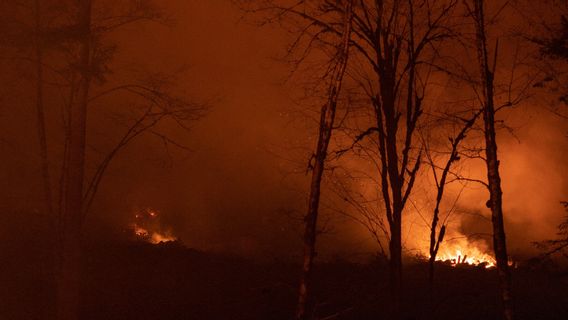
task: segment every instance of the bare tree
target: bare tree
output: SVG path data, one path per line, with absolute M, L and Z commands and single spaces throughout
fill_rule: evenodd
M 133 139 L 146 132 L 153 134 L 164 142 L 182 148 L 186 148 L 155 129 L 158 123 L 167 118 L 172 119 L 184 129 L 189 129 L 186 123 L 201 118 L 203 105 L 189 102 L 183 97 L 178 97 L 168 91 L 166 82 L 157 78 L 144 83 L 138 82 L 123 84 L 94 93 L 95 88 L 104 83 L 115 47 L 103 42 L 104 35 L 126 24 L 142 20 L 157 20 L 162 17 L 149 1 L 135 1 L 109 6 L 103 13 L 94 11 L 92 0 L 73 0 L 61 13 L 62 18 L 53 26 L 42 26 L 41 2 L 34 0 L 32 8 L 34 13 L 33 46 L 36 81 L 36 110 L 38 122 L 38 136 L 42 166 L 42 177 L 48 211 L 57 212 L 56 227 L 58 265 L 56 297 L 58 319 L 77 319 L 79 315 L 79 297 L 81 242 L 85 217 L 91 206 L 107 168 L 116 155 Z M 138 100 L 144 101 L 146 107 L 127 129 L 125 133 L 102 160 L 91 178 L 86 166 L 87 115 L 89 105 L 98 99 L 119 91 L 129 93 Z M 68 99 L 65 103 L 64 114 L 65 147 L 61 163 L 59 186 L 59 202 L 58 211 L 53 208 L 47 140 L 44 95 L 44 69 L 47 64 L 44 58 L 44 49 L 46 43 L 57 48 L 57 54 L 50 69 L 57 79 L 58 90 L 68 90 Z M 46 2 L 45 7 L 51 4 Z
M 351 32 L 353 0 L 345 0 L 344 21 L 341 43 L 338 45 L 337 52 L 332 70 L 328 92 L 327 102 L 322 107 L 320 114 L 320 122 L 318 132 L 318 138 L 315 153 L 313 157 L 314 161 L 312 171 L 308 209 L 305 219 L 304 244 L 304 255 L 302 273 L 300 284 L 298 303 L 296 313 L 296 319 L 301 320 L 308 318 L 308 303 L 313 262 L 316 251 L 317 225 L 320 197 L 322 176 L 325 169 L 325 163 L 327 156 L 327 152 L 334 125 L 336 110 L 342 84 L 348 61 Z
M 389 229 L 390 279 L 393 312 L 395 316 L 400 316 L 400 299 L 402 288 L 402 217 L 408 200 L 411 195 L 421 164 L 422 153 L 418 141 L 414 138 L 424 111 L 423 99 L 428 83 L 428 74 L 432 71 L 423 65 L 436 57 L 436 48 L 439 42 L 452 36 L 448 26 L 456 2 L 434 3 L 427 1 L 393 1 L 392 3 L 376 2 L 372 4 L 361 2 L 361 11 L 354 15 L 358 24 L 354 31 L 362 40 L 353 44 L 368 62 L 373 71 L 372 76 L 363 78 L 361 82 L 370 101 L 374 115 L 373 126 L 364 131 L 356 138 L 356 142 L 372 134 L 378 151 L 379 177 L 383 205 Z
M 156 128 L 162 122 L 169 119 L 185 130 L 190 130 L 189 124 L 198 120 L 204 115 L 206 108 L 202 103 L 197 103 L 176 95 L 170 88 L 172 85 L 170 80 L 153 76 L 148 80 L 141 83 L 132 83 L 116 86 L 93 95 L 89 98 L 89 103 L 93 103 L 97 100 L 119 91 L 126 92 L 145 104 L 135 119 L 127 119 L 131 123 L 127 125 L 124 132 L 115 144 L 100 161 L 91 177 L 87 182 L 83 198 L 84 203 L 83 216 L 87 215 L 92 205 L 106 171 L 113 160 L 130 142 L 146 132 L 160 139 L 165 146 L 171 145 L 181 150 L 190 151 L 189 147 L 159 132 Z
M 353 36 L 351 40 L 353 78 L 373 115 L 360 121 L 371 128 L 362 131 L 357 140 L 372 136 L 378 151 L 380 192 L 389 231 L 390 279 L 393 300 L 392 307 L 398 314 L 402 282 L 402 218 L 405 206 L 411 194 L 420 167 L 422 154 L 414 136 L 423 114 L 423 99 L 431 69 L 427 63 L 436 58 L 438 44 L 452 35 L 452 13 L 458 1 L 409 0 L 405 1 L 371 1 L 361 0 L 354 3 L 353 14 Z M 339 38 L 342 34 L 341 25 L 333 18 L 339 14 L 344 15 L 344 9 L 339 2 L 330 0 L 293 2 L 273 0 L 269 1 L 258 1 L 261 9 L 272 12 L 270 22 L 281 22 L 288 18 L 300 26 L 295 29 L 299 39 L 293 43 L 292 49 L 300 52 L 300 58 L 295 63 L 302 63 L 315 46 L 330 46 L 329 37 Z
M 0 26 L 0 46 L 9 50 L 3 50 L 1 59 L 23 62 L 33 70 L 33 94 L 35 113 L 37 133 L 37 140 L 39 148 L 39 162 L 41 173 L 40 177 L 42 190 L 41 189 L 42 211 L 51 219 L 54 215 L 53 193 L 51 189 L 51 183 L 48 147 L 45 94 L 46 80 L 46 66 L 45 57 L 50 51 L 50 30 L 57 11 L 53 8 L 55 0 L 45 1 L 33 0 L 10 2 L 1 2 L 2 18 L 3 22 Z
M 493 229 L 493 244 L 499 278 L 500 290 L 500 295 L 502 306 L 502 315 L 503 319 L 513 319 L 513 298 L 511 286 L 511 277 L 508 262 L 508 258 L 503 215 L 501 180 L 499 169 L 499 163 L 497 151 L 496 131 L 495 126 L 494 85 L 495 66 L 497 58 L 497 45 L 495 51 L 495 56 L 493 68 L 489 65 L 489 57 L 485 21 L 484 0 L 475 0 L 472 15 L 475 21 L 477 54 L 480 71 L 480 80 L 482 87 L 482 99 L 485 143 L 488 186 L 490 198 L 486 205 L 491 209 Z
M 442 202 L 446 185 L 452 181 L 447 180 L 451 174 L 452 165 L 456 162 L 460 160 L 459 146 L 466 137 L 467 133 L 475 123 L 477 119 L 481 114 L 481 111 L 477 111 L 471 118 L 467 119 L 460 118 L 459 120 L 463 122 L 463 126 L 455 137 L 449 138 L 451 146 L 448 159 L 441 168 L 436 165 L 427 141 L 424 142 L 426 158 L 431 167 L 436 186 L 436 197 L 430 229 L 429 256 L 429 287 L 431 292 L 433 290 L 434 280 L 434 269 L 436 257 L 440 246 L 444 238 L 446 230 L 446 225 L 442 224 L 438 232 L 438 225 L 440 218 L 440 206 Z M 441 171 L 439 178 L 437 173 Z
M 79 312 L 80 252 L 82 221 L 84 174 L 85 170 L 85 156 L 88 96 L 91 88 L 92 73 L 91 75 L 92 29 L 91 21 L 92 13 L 92 0 L 77 0 L 76 9 L 75 25 L 78 38 L 77 74 L 78 80 L 72 89 L 67 132 L 67 137 L 68 144 L 63 172 L 63 205 L 61 213 L 59 233 L 61 238 L 60 245 L 60 265 L 57 284 L 57 318 L 61 320 L 72 320 L 78 318 Z
M 39 0 L 34 0 L 34 18 L 35 22 L 34 27 L 35 66 L 36 76 L 36 106 L 38 138 L 40 149 L 40 157 L 41 165 L 44 203 L 46 211 L 51 220 L 54 215 L 53 198 L 51 188 L 51 183 L 47 142 L 44 96 L 44 68 L 43 64 L 44 56 L 44 39 L 42 36 L 43 29 L 42 18 L 42 8 Z

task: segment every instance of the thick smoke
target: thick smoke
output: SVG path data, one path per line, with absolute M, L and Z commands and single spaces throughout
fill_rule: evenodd
M 300 255 L 300 237 L 297 218 L 305 209 L 306 175 L 297 173 L 298 163 L 306 164 L 314 132 L 292 120 L 294 85 L 282 84 L 289 71 L 286 65 L 271 59 L 282 54 L 288 36 L 271 28 L 259 28 L 238 21 L 242 14 L 227 1 L 170 1 L 165 8 L 177 22 L 174 26 L 150 25 L 126 29 L 111 39 L 120 45 L 113 67 L 121 71 L 142 67 L 153 72 L 172 72 L 184 67 L 187 71 L 176 85 L 198 100 L 208 102 L 211 108 L 205 118 L 195 124 L 190 133 L 175 132 L 175 138 L 191 148 L 189 152 L 170 145 L 166 148 L 161 140 L 151 135 L 143 136 L 127 147 L 110 166 L 87 222 L 88 237 L 96 239 L 122 233 L 140 208 L 154 208 L 162 213 L 163 220 L 183 242 L 192 247 L 250 255 Z M 564 211 L 558 202 L 568 199 L 566 122 L 549 113 L 541 105 L 528 103 L 513 111 L 507 120 L 515 129 L 512 134 L 505 130 L 498 132 L 508 241 L 512 252 L 519 254 L 532 251 L 531 242 L 552 237 Z M 1 174 L 2 210 L 9 217 L 7 225 L 23 223 L 16 212 L 26 212 L 27 219 L 36 219 L 40 204 L 39 164 L 33 114 L 33 102 L 25 97 L 30 85 L 23 80 L 4 77 L 0 95 L 1 149 L 3 156 Z M 450 224 L 452 236 L 470 236 L 491 233 L 488 209 L 484 206 L 489 196 L 480 186 L 468 185 L 461 194 Z M 378 249 L 366 230 L 343 216 L 333 216 L 333 210 L 325 209 L 331 231 L 321 239 L 322 252 L 353 256 L 356 252 L 372 252 Z M 406 247 L 411 254 L 427 247 L 427 225 L 411 208 L 404 218 Z M 93 108 L 91 115 L 89 145 L 108 147 L 107 141 L 121 132 L 122 128 L 97 127 L 103 120 Z M 473 177 L 484 178 L 485 171 L 482 162 L 474 162 L 466 166 Z M 426 174 L 415 196 L 430 193 Z M 457 185 L 449 188 L 448 199 L 455 198 L 462 188 Z M 479 236 L 476 241 L 490 244 L 488 237 Z M 53 114 L 49 120 L 55 125 L 61 120 Z M 90 160 L 98 159 L 96 150 L 91 150 Z M 295 149 L 299 144 L 309 149 Z M 62 146 L 52 146 L 55 151 Z

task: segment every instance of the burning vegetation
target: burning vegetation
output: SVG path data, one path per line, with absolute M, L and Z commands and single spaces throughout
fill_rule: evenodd
M 160 212 L 151 208 L 145 208 L 137 212 L 134 217 L 134 221 L 131 225 L 132 233 L 135 239 L 155 244 L 166 242 L 175 241 L 178 239 L 172 235 L 171 231 L 163 228 L 160 219 Z
M 490 268 L 495 267 L 496 262 L 494 257 L 484 252 L 478 248 L 467 243 L 456 245 L 450 243 L 442 247 L 435 260 L 451 264 L 451 266 L 467 265 L 474 266 L 482 266 L 486 268 Z

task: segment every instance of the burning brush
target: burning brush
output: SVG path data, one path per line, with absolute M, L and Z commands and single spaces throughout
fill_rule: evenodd
M 178 240 L 168 231 L 164 231 L 160 222 L 160 215 L 159 211 L 150 208 L 146 208 L 138 211 L 135 215 L 135 219 L 131 226 L 135 239 L 156 244 L 163 242 L 168 242 Z
M 495 266 L 495 260 L 493 257 L 486 254 L 480 253 L 475 250 L 469 255 L 458 249 L 454 252 L 449 251 L 437 257 L 436 260 L 444 262 L 449 263 L 453 266 L 465 265 L 478 266 L 482 266 L 486 268 L 490 268 Z
M 496 261 L 494 257 L 487 253 L 487 248 L 482 243 L 476 242 L 470 242 L 465 238 L 458 238 L 446 243 L 441 247 L 435 260 L 448 263 L 452 266 L 478 266 L 488 268 L 495 267 Z

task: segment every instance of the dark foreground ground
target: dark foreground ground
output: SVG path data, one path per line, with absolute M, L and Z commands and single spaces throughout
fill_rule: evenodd
M 299 266 L 275 261 L 261 263 L 239 258 L 209 254 L 185 248 L 175 243 L 152 245 L 141 243 L 124 243 L 86 248 L 84 258 L 81 319 L 256 319 L 289 319 L 294 308 Z M 427 293 L 425 263 L 408 263 L 405 271 L 406 297 L 403 304 L 406 319 L 425 319 L 432 309 L 431 319 L 493 319 L 497 317 L 498 303 L 495 271 L 472 267 L 455 268 L 443 265 L 437 267 L 437 287 L 433 296 Z M 380 263 L 359 264 L 337 261 L 318 265 L 315 273 L 316 319 L 390 319 L 386 266 Z M 48 266 L 51 258 L 47 253 L 21 254 L 22 249 L 3 251 L 0 263 L 0 319 L 53 319 L 53 270 Z M 513 276 L 517 319 L 568 319 L 568 275 L 557 269 L 520 267 L 514 270 Z

